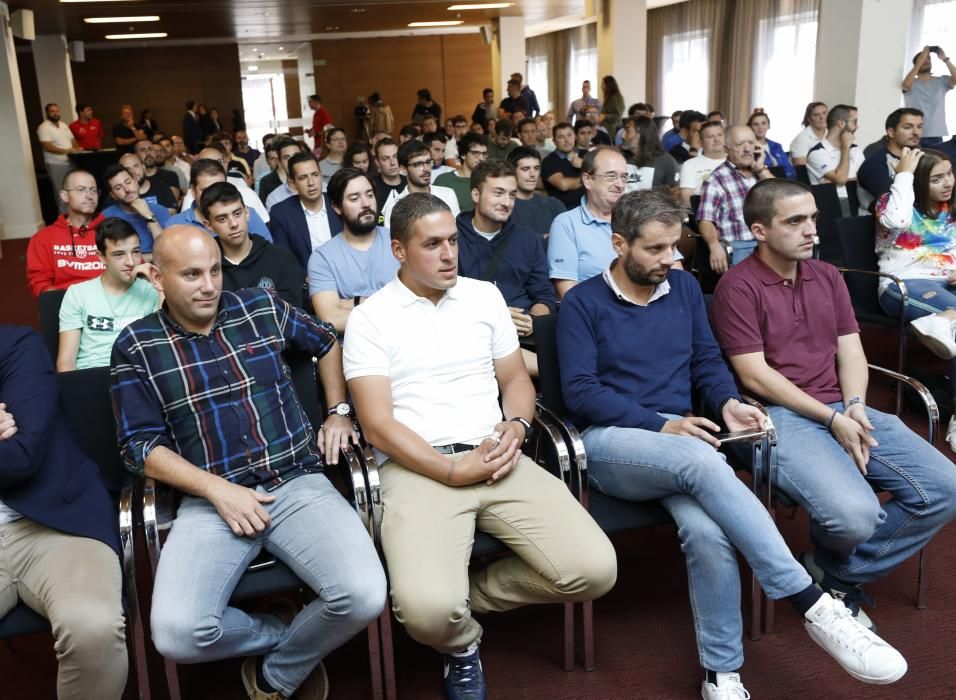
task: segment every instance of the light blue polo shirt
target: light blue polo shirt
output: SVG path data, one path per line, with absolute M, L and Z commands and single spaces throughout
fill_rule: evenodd
M 549 278 L 558 280 L 583 281 L 602 273 L 617 256 L 613 249 L 611 241 L 612 229 L 610 221 L 599 219 L 587 207 L 585 194 L 578 207 L 560 214 L 553 221 L 547 249 L 549 266 Z M 675 249 L 675 260 L 682 260 L 683 256 Z
M 153 249 L 153 237 L 149 230 L 147 222 L 139 213 L 125 211 L 120 203 L 114 203 L 104 209 L 102 213 L 106 217 L 118 217 L 128 222 L 138 233 L 140 240 L 140 247 L 142 254 L 151 253 Z M 167 227 L 170 214 L 166 208 L 152 202 L 147 199 L 147 203 L 152 213 L 162 228 Z
M 195 206 L 190 208 L 171 217 L 168 221 L 165 227 L 181 224 L 186 224 L 195 226 L 204 230 L 215 236 L 213 232 L 206 228 L 198 217 L 198 212 Z M 249 208 L 248 233 L 258 235 L 270 242 L 274 242 L 270 231 L 257 212 L 253 209 Z

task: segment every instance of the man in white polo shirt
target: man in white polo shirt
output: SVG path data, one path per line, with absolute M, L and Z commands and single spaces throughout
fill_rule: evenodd
M 855 181 L 857 172 L 864 160 L 863 150 L 855 144 L 855 133 L 858 127 L 858 113 L 856 107 L 840 104 L 831 108 L 827 115 L 827 135 L 807 153 L 807 170 L 811 185 L 815 185 L 829 182 L 836 185 L 844 216 L 857 214 L 849 211 L 846 183 L 851 180 Z
M 389 570 L 393 610 L 413 638 L 445 654 L 445 689 L 450 700 L 485 698 L 485 684 L 477 647 L 483 631 L 471 612 L 505 611 L 529 603 L 590 600 L 608 591 L 616 579 L 616 559 L 610 542 L 560 480 L 547 473 L 519 451 L 530 432 L 535 402 L 534 389 L 522 360 L 514 324 L 500 292 L 489 282 L 457 277 L 457 230 L 454 216 L 441 199 L 425 193 L 412 193 L 395 204 L 391 218 L 391 249 L 401 266 L 397 277 L 351 312 L 344 342 L 345 376 L 365 434 L 380 456 L 384 512 L 382 544 Z M 469 576 L 468 562 L 476 527 L 504 541 L 515 554 L 498 560 Z
M 61 191 L 64 178 L 73 168 L 67 154 L 80 149 L 70 128 L 60 120 L 61 116 L 59 107 L 54 103 L 50 103 L 45 106 L 45 114 L 46 118 L 37 129 L 37 136 L 43 151 L 44 163 L 52 185 L 55 200 L 61 213 L 67 212 L 66 203 L 57 195 Z

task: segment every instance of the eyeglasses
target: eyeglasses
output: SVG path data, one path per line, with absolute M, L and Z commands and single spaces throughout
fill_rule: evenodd
M 428 169 L 432 168 L 435 162 L 431 159 L 426 160 L 418 161 L 408 163 L 407 167 L 409 168 Z
M 627 173 L 622 173 L 607 172 L 603 173 L 594 173 L 589 175 L 595 178 L 599 177 L 608 183 L 612 183 L 616 181 L 627 183 L 628 181 L 628 177 Z
M 64 191 L 71 192 L 76 192 L 81 195 L 90 194 L 94 196 L 98 195 L 99 190 L 95 187 L 91 187 L 80 186 L 72 188 L 67 189 Z

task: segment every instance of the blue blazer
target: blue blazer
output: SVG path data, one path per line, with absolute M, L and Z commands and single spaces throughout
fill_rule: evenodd
M 307 222 L 298 196 L 292 196 L 274 205 L 270 211 L 269 227 L 272 233 L 274 243 L 290 249 L 295 255 L 303 269 L 307 270 L 312 248 Z M 336 237 L 343 229 L 343 224 L 339 216 L 332 207 L 328 195 L 324 194 L 324 205 L 327 211 L 331 235 Z
M 82 452 L 73 435 L 69 421 L 61 408 L 57 382 L 50 356 L 40 336 L 31 328 L 0 324 L 0 404 L 5 402 L 19 429 L 13 437 L 0 442 L 0 500 L 26 518 L 58 531 L 102 541 L 120 554 L 117 511 L 100 476 L 99 467 Z

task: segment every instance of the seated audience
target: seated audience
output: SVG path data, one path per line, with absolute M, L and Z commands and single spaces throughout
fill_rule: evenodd
M 757 181 L 773 177 L 760 154 L 753 131 L 748 126 L 733 126 L 727 132 L 725 148 L 728 159 L 713 170 L 702 186 L 697 218 L 700 234 L 708 246 L 710 267 L 716 273 L 721 274 L 726 271 L 731 263 L 725 247 L 730 246 L 732 253 L 732 264 L 737 265 L 753 252 L 756 242 L 743 217 L 743 202 L 747 193 Z
M 350 314 L 344 346 L 346 377 L 364 432 L 379 456 L 384 510 L 389 514 L 382 523 L 381 541 L 388 567 L 393 610 L 412 638 L 444 655 L 445 694 L 453 700 L 485 698 L 485 680 L 478 650 L 483 631 L 473 614 L 509 610 L 524 604 L 591 600 L 610 590 L 617 576 L 614 548 L 561 480 L 549 474 L 520 451 L 530 435 L 536 393 L 521 359 L 515 326 L 499 291 L 490 283 L 457 276 L 457 231 L 453 214 L 440 198 L 420 192 L 400 199 L 392 215 L 392 251 L 402 266 L 396 278 Z M 506 541 L 513 553 L 470 573 L 469 557 L 476 528 Z
M 179 207 L 177 198 L 167 182 L 158 181 L 154 184 L 147 176 L 143 163 L 135 152 L 120 155 L 118 164 L 126 169 L 138 187 L 139 195 L 144 201 L 157 205 L 162 208 L 170 215 L 176 212 Z M 149 152 L 149 142 L 143 141 L 147 146 Z
M 119 163 L 107 166 L 103 176 L 106 189 L 116 202 L 103 210 L 104 217 L 119 217 L 133 226 L 140 238 L 140 250 L 147 258 L 152 252 L 155 239 L 159 238 L 170 217 L 167 208 L 141 198 L 139 186 L 128 169 Z M 135 155 L 126 153 L 127 157 L 139 162 Z
M 692 110 L 682 111 L 679 121 L 679 134 L 681 141 L 667 152 L 680 164 L 699 154 L 701 148 L 699 131 L 701 126 L 709 120 L 700 112 Z
M 249 175 L 253 174 L 254 166 L 261 154 L 260 151 L 250 146 L 249 139 L 246 129 L 235 129 L 234 138 L 235 143 L 232 155 L 243 159 L 246 163 L 249 169 Z
M 715 169 L 725 162 L 726 157 L 724 127 L 718 122 L 707 122 L 700 127 L 701 153 L 681 164 L 679 181 L 681 198 L 684 203 L 690 205 L 692 195 L 700 195 L 703 184 L 711 173 Z
M 513 140 L 514 126 L 513 122 L 507 119 L 499 119 L 496 124 L 494 136 L 488 139 L 487 143 L 489 160 L 506 160 L 509 153 L 520 144 Z
M 581 429 L 593 487 L 611 496 L 632 501 L 660 500 L 677 524 L 686 561 L 699 658 L 705 672 L 700 696 L 708 700 L 749 697 L 740 676 L 743 659 L 739 550 L 770 599 L 788 599 L 800 615 L 811 638 L 853 676 L 865 682 L 883 684 L 897 681 L 908 668 L 901 654 L 856 622 L 842 602 L 819 589 L 793 556 L 761 502 L 718 453 L 717 423 L 692 413 L 692 392 L 697 391 L 708 409 L 732 432 L 764 427 L 763 413 L 742 401 L 712 334 L 699 284 L 690 274 L 672 268 L 685 209 L 662 191 L 654 190 L 626 194 L 613 209 L 613 259 L 603 272 L 572 289 L 564 299 L 558 319 L 557 337 L 563 394 L 574 423 Z
M 317 248 L 342 231 L 342 220 L 332 208 L 327 194 L 322 192 L 322 177 L 317 160 L 311 152 L 297 154 L 288 160 L 289 182 L 294 188 L 296 194 L 276 204 L 272 211 L 271 226 L 274 242 L 291 250 L 295 255 L 302 269 L 307 270 L 311 254 Z
M 429 89 L 425 88 L 417 90 L 417 100 L 410 119 L 417 124 L 424 120 L 425 116 L 432 116 L 437 125 L 441 118 L 442 108 L 438 103 L 433 100 Z
M 491 88 L 485 88 L 482 93 L 483 102 L 477 104 L 471 117 L 471 121 L 475 124 L 479 124 L 483 127 L 489 119 L 496 119 L 497 111 L 494 99 L 494 90 Z
M 676 195 L 679 178 L 680 167 L 674 158 L 663 150 L 657 135 L 657 130 L 652 120 L 646 117 L 627 118 L 624 123 L 625 133 L 621 151 L 627 162 L 628 181 L 626 187 L 626 192 L 662 187 L 666 188 Z
M 544 116 L 539 116 L 535 118 L 536 132 L 536 139 L 534 147 L 537 149 L 542 159 L 555 150 L 555 145 L 554 141 L 551 137 L 551 129 L 547 126 L 547 121 Z
M 344 130 L 337 127 L 333 127 L 328 129 L 325 135 L 325 141 L 328 146 L 328 154 L 318 162 L 323 178 L 323 187 L 337 171 L 343 167 L 344 157 L 346 151 L 348 147 L 346 134 Z
M 372 542 L 353 509 L 321 472 L 326 464 L 336 464 L 340 445 L 354 439 L 341 370 L 340 350 L 333 330 L 263 290 L 221 291 L 221 254 L 212 238 L 190 226 L 169 228 L 158 241 L 149 280 L 167 298 L 163 309 L 126 327 L 113 347 L 112 393 L 121 450 L 129 471 L 152 478 L 184 493 L 158 565 L 152 599 L 151 624 L 153 642 L 161 655 L 177 663 L 196 663 L 245 655 L 240 674 L 249 697 L 326 697 L 328 681 L 321 659 L 367 626 L 382 611 L 386 581 Z M 316 597 L 290 621 L 269 613 L 250 613 L 226 603 L 244 570 L 264 547 L 289 566 Z M 334 410 L 315 436 L 298 399 L 282 352 L 287 349 L 316 355 L 327 405 L 344 404 L 346 416 Z
M 666 151 L 670 152 L 675 146 L 679 146 L 683 140 L 680 133 L 680 118 L 683 112 L 680 109 L 672 113 L 671 118 L 672 127 L 661 136 L 662 146 Z
M 488 161 L 479 165 L 472 175 L 474 210 L 460 214 L 456 220 L 458 231 L 458 271 L 462 276 L 494 283 L 503 296 L 520 339 L 530 338 L 533 332 L 532 317 L 557 312 L 558 300 L 548 275 L 548 264 L 541 238 L 535 231 L 514 222 L 512 217 L 518 189 L 514 165 L 505 161 Z M 532 377 L 537 377 L 537 359 L 534 353 L 521 349 L 525 364 Z
M 289 137 L 279 137 L 272 142 L 278 157 L 278 167 L 270 173 L 264 176 L 259 184 L 258 195 L 262 202 L 270 209 L 269 202 L 274 191 L 292 187 L 288 183 L 288 176 L 287 163 L 290 158 L 304 151 L 303 144 Z M 291 188 L 285 196 L 292 196 Z
M 763 153 L 765 162 L 767 168 L 773 168 L 778 167 L 783 169 L 784 176 L 795 180 L 796 172 L 781 144 L 766 137 L 770 124 L 769 116 L 760 108 L 756 108 L 749 118 L 747 124 L 754 133 L 756 141 Z
M 345 153 L 343 161 L 344 163 L 343 167 L 348 167 L 355 168 L 367 173 L 372 173 L 371 167 L 372 153 L 369 144 L 362 142 L 356 142 L 351 145 Z
M 517 186 L 515 204 L 511 219 L 516 224 L 530 229 L 540 236 L 545 245 L 551 231 L 552 224 L 556 216 L 567 210 L 559 199 L 538 192 L 541 186 L 541 155 L 537 150 L 521 147 L 512 151 L 508 160 L 514 166 Z
M 182 198 L 183 194 L 179 187 L 179 177 L 174 173 L 160 167 L 165 161 L 156 161 L 156 145 L 147 140 L 138 140 L 134 146 L 134 153 L 138 158 L 143 168 L 144 174 L 150 184 L 150 193 L 155 192 L 159 204 L 161 198 L 168 201 L 165 195 L 166 191 L 172 195 L 173 209 L 178 209 L 178 203 Z
M 331 205 L 342 220 L 342 232 L 313 251 L 308 262 L 308 282 L 311 305 L 317 317 L 333 325 L 339 333 L 344 332 L 350 312 L 376 291 L 393 279 L 399 264 L 391 253 L 391 244 L 388 230 L 378 226 L 374 188 L 367 174 L 353 168 L 345 168 L 335 175 L 329 185 L 328 196 Z
M 590 105 L 583 110 L 582 119 L 589 122 L 592 128 L 590 141 L 590 145 L 612 145 L 610 137 L 606 129 L 601 122 L 601 116 L 597 107 Z
M 488 155 L 487 137 L 473 133 L 467 133 L 460 138 L 459 147 L 460 164 L 457 169 L 438 176 L 435 180 L 436 185 L 449 188 L 454 191 L 461 212 L 471 211 L 474 206 L 471 196 L 471 176 L 476 167 L 487 159 Z
M 232 183 L 239 191 L 248 209 L 257 214 L 256 221 L 266 222 L 270 221 L 270 215 L 262 201 L 248 184 L 245 177 L 230 175 L 226 171 L 226 181 Z M 225 173 L 228 164 L 225 151 L 221 144 L 216 143 L 212 145 L 201 149 L 193 160 L 208 159 L 218 162 L 223 168 Z M 182 211 L 187 211 L 195 205 L 195 198 L 191 188 L 186 193 L 183 200 Z M 257 229 L 251 232 L 266 236 L 267 234 Z
M 128 222 L 118 218 L 109 218 L 100 223 L 96 230 L 96 245 L 99 257 L 105 268 L 99 277 L 72 285 L 66 291 L 59 312 L 59 342 L 55 368 L 59 372 L 108 366 L 113 342 L 126 325 L 156 310 L 161 301 L 156 291 L 145 278 L 148 266 L 143 263 L 138 234 Z
M 303 302 L 303 283 L 305 272 L 292 252 L 287 248 L 273 244 L 250 230 L 251 211 L 246 207 L 237 188 L 223 179 L 206 186 L 199 196 L 199 212 L 206 228 L 214 234 L 220 249 L 222 260 L 221 270 L 223 290 L 230 291 L 256 287 L 273 292 L 281 299 L 292 306 L 301 307 Z
M 119 700 L 124 696 L 128 667 L 123 604 L 123 589 L 116 507 L 101 478 L 98 465 L 83 454 L 61 405 L 51 358 L 40 336 L 29 328 L 4 325 L 0 326 L 0 474 L 0 539 L 3 543 L 3 566 L 0 570 L 0 619 L 22 602 L 49 620 L 57 656 L 56 696 L 63 700 Z M 13 664 L 36 665 L 25 656 L 11 659 L 4 675 L 11 674 Z M 23 693 L 37 698 L 38 689 Z
M 889 114 L 885 122 L 885 143 L 866 156 L 857 173 L 858 184 L 876 201 L 884 194 L 889 191 L 897 171 L 896 167 L 904 150 L 919 147 L 923 123 L 923 114 L 918 110 L 910 108 L 899 108 Z
M 98 278 L 105 268 L 98 257 L 95 240 L 96 228 L 104 219 L 103 215 L 96 213 L 98 202 L 98 191 L 95 179 L 90 173 L 82 170 L 74 170 L 67 174 L 63 181 L 63 187 L 58 194 L 67 211 L 56 219 L 53 224 L 41 229 L 30 238 L 26 254 L 26 272 L 28 285 L 32 295 L 37 298 L 42 292 L 53 289 L 64 289 L 75 283 Z
M 398 201 L 412 193 L 431 193 L 446 203 L 455 216 L 460 213 L 460 209 L 455 191 L 448 187 L 431 184 L 431 175 L 432 161 L 429 149 L 422 142 L 414 140 L 402 144 L 398 150 L 398 161 L 407 180 L 406 187 L 399 192 L 393 193 L 382 209 L 382 218 L 379 224 L 389 229 L 391 212 Z
M 423 132 L 421 127 L 417 124 L 407 124 L 400 129 L 399 134 L 399 145 L 411 140 L 421 139 L 420 138 Z
M 537 136 L 538 130 L 534 119 L 527 118 L 516 124 L 516 134 L 522 147 L 535 148 L 537 143 Z
M 840 272 L 830 264 L 812 259 L 816 205 L 808 185 L 783 179 L 761 182 L 749 192 L 744 204 L 745 218 L 759 244 L 756 254 L 729 272 L 718 284 L 711 308 L 716 335 L 743 388 L 765 404 L 776 429 L 775 476 L 778 487 L 809 512 L 813 550 L 800 558 L 806 570 L 823 589 L 843 602 L 862 627 L 875 629 L 868 616 L 858 608 L 866 600 L 862 586 L 884 577 L 927 544 L 940 529 L 956 516 L 956 470 L 950 460 L 905 426 L 897 416 L 883 413 L 867 405 L 868 366 L 849 294 Z M 893 498 L 882 500 L 874 490 L 887 491 Z
M 850 211 L 846 183 L 851 180 L 855 180 L 857 172 L 864 159 L 862 152 L 855 142 L 855 135 L 858 125 L 857 108 L 840 104 L 830 109 L 827 115 L 827 134 L 817 145 L 810 149 L 807 158 L 807 170 L 811 185 L 829 182 L 836 184 L 844 216 L 857 214 Z
M 448 138 L 446 134 L 442 131 L 427 133 L 422 137 L 422 141 L 429 149 L 433 161 L 432 170 L 432 181 L 443 174 L 454 171 L 454 168 L 445 164 L 445 155 Z
M 878 201 L 875 214 L 877 219 L 876 246 L 880 272 L 903 279 L 909 298 L 904 306 L 899 286 L 887 277 L 880 280 L 879 302 L 884 311 L 895 318 L 904 314 L 916 336 L 935 354 L 950 361 L 950 384 L 956 397 L 956 292 L 952 289 L 956 276 L 956 192 L 951 158 L 936 150 L 921 151 L 918 147 L 903 147 L 892 186 Z M 956 417 L 951 417 L 946 435 L 950 448 L 956 451 Z
M 93 116 L 93 108 L 85 102 L 79 102 L 76 106 L 77 119 L 68 125 L 73 134 L 74 138 L 81 149 L 94 151 L 100 150 L 102 145 L 103 131 L 101 121 Z
M 267 133 L 262 138 L 262 151 L 253 164 L 253 176 L 257 184 L 262 177 L 270 172 L 274 169 L 269 163 L 266 154 L 267 147 L 278 137 L 273 133 Z
M 573 208 L 578 206 L 584 191 L 581 174 L 582 159 L 575 149 L 575 132 L 571 124 L 563 122 L 555 125 L 552 130 L 555 150 L 543 158 L 541 165 L 541 175 L 546 193 L 560 200 L 566 208 Z
M 212 230 L 205 226 L 204 219 L 199 211 L 199 199 L 206 188 L 215 183 L 228 181 L 225 171 L 221 162 L 210 158 L 199 158 L 192 163 L 190 174 L 190 188 L 188 194 L 192 202 L 192 206 L 169 219 L 166 225 L 191 224 L 212 233 Z M 249 221 L 249 233 L 261 236 L 268 241 L 273 240 L 270 230 L 256 211 L 247 205 Z M 244 190 L 251 195 L 251 200 L 257 205 L 261 206 L 261 202 L 247 186 Z M 243 196 L 243 191 L 237 188 L 244 202 L 248 201 L 247 196 Z M 204 149 L 201 154 L 212 149 Z
M 579 156 L 583 157 L 586 152 L 592 148 L 592 142 L 595 131 L 594 125 L 591 121 L 581 117 L 575 121 L 573 128 L 575 139 L 575 148 Z
M 229 177 L 244 180 L 248 186 L 252 181 L 251 177 L 252 171 L 245 159 L 234 153 L 232 139 L 227 131 L 218 131 L 207 138 L 207 146 L 214 147 L 221 147 L 223 153 L 224 159 L 223 163 Z
M 383 207 L 393 194 L 396 194 L 405 188 L 407 181 L 406 177 L 402 174 L 398 160 L 398 145 L 390 138 L 386 137 L 379 140 L 375 145 L 373 151 L 376 174 L 373 178 L 377 206 L 379 215 L 381 215 Z
M 160 170 L 170 173 L 175 177 L 179 191 L 182 195 L 188 190 L 189 172 L 189 164 L 176 158 L 172 139 L 166 136 L 161 136 L 152 143 L 152 155 L 157 166 Z

